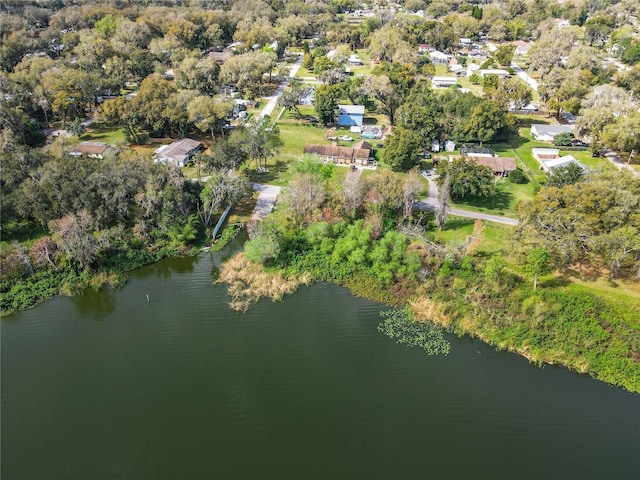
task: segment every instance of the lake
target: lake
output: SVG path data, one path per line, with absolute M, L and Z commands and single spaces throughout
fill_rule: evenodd
M 2 480 L 41 479 L 411 479 L 415 478 L 492 479 L 640 479 L 640 397 L 558 367 L 536 368 L 517 355 L 496 351 L 477 341 L 449 336 L 452 352 L 447 356 L 427 356 L 423 350 L 403 346 L 376 331 L 383 306 L 353 296 L 344 288 L 324 283 L 306 287 L 281 302 L 261 301 L 244 315 L 228 310 L 226 288 L 212 283 L 220 262 L 220 254 L 203 254 L 195 258 L 169 259 L 133 272 L 123 290 L 92 292 L 77 298 L 56 298 L 33 309 L 1 320 L 2 402 Z

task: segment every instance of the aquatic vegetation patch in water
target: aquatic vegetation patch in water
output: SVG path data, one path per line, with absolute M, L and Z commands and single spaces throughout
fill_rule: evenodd
M 268 271 L 265 267 L 246 258 L 241 253 L 225 262 L 217 281 L 228 284 L 228 292 L 231 298 L 230 307 L 234 310 L 246 312 L 251 304 L 257 301 L 262 297 L 270 298 L 274 301 L 280 300 L 286 295 L 293 293 L 300 285 L 309 283 L 309 276 L 286 277 L 281 271 Z
M 385 334 L 390 337 L 396 339 L 397 343 L 404 344 L 411 347 L 422 347 L 428 355 L 447 355 L 450 350 L 450 343 L 444 339 L 441 328 L 435 325 L 428 323 L 417 322 L 413 320 L 406 309 L 400 310 L 390 310 L 380 312 L 380 316 L 385 319 L 378 326 L 378 331 Z

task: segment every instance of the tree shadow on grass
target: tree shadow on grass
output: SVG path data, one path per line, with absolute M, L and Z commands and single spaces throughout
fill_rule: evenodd
M 487 210 L 496 211 L 491 213 L 499 215 L 503 215 L 505 214 L 504 210 L 510 210 L 510 203 L 512 199 L 512 194 L 505 192 L 499 192 L 495 195 L 490 197 L 469 197 L 455 203 L 461 207 L 468 206 L 474 207 L 482 211 Z

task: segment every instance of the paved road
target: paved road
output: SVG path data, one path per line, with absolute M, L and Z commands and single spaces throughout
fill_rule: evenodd
M 268 185 L 262 184 L 252 183 L 252 188 L 260 193 L 251 217 L 252 220 L 260 220 L 270 213 L 273 209 L 277 196 L 280 194 L 281 188 L 277 186 Z
M 291 78 L 295 77 L 296 74 L 302 64 L 303 58 L 301 55 L 296 62 L 291 67 L 289 73 L 289 77 L 283 80 L 281 84 L 276 91 L 271 97 L 267 97 L 268 100 L 265 106 L 258 116 L 259 117 L 263 117 L 271 114 L 277 105 L 278 98 L 284 91 L 287 87 Z
M 520 222 L 516 219 L 495 215 L 486 214 L 479 212 L 450 208 L 448 214 L 465 218 L 478 219 L 507 225 L 516 226 Z M 430 198 L 427 198 L 416 203 L 413 207 L 419 210 L 434 210 L 438 202 Z
M 526 85 L 530 86 L 533 90 L 538 91 L 538 82 L 531 77 L 528 73 L 523 70 L 514 62 L 512 62 L 511 65 L 512 68 L 518 77 L 519 77 L 524 81 Z

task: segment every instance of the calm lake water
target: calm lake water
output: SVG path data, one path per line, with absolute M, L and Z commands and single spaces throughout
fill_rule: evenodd
M 452 351 L 447 357 L 429 357 L 422 351 L 403 346 L 376 331 L 381 305 L 353 297 L 345 289 L 325 283 L 304 288 L 281 303 L 262 301 L 244 315 L 228 310 L 225 286 L 212 284 L 212 274 L 220 262 L 218 255 L 202 255 L 196 258 L 167 260 L 135 272 L 123 290 L 91 293 L 79 298 L 57 298 L 32 310 L 2 320 L 2 479 L 315 479 L 640 479 L 640 397 L 557 367 L 537 368 L 516 355 L 495 351 L 481 343 L 449 336 Z

